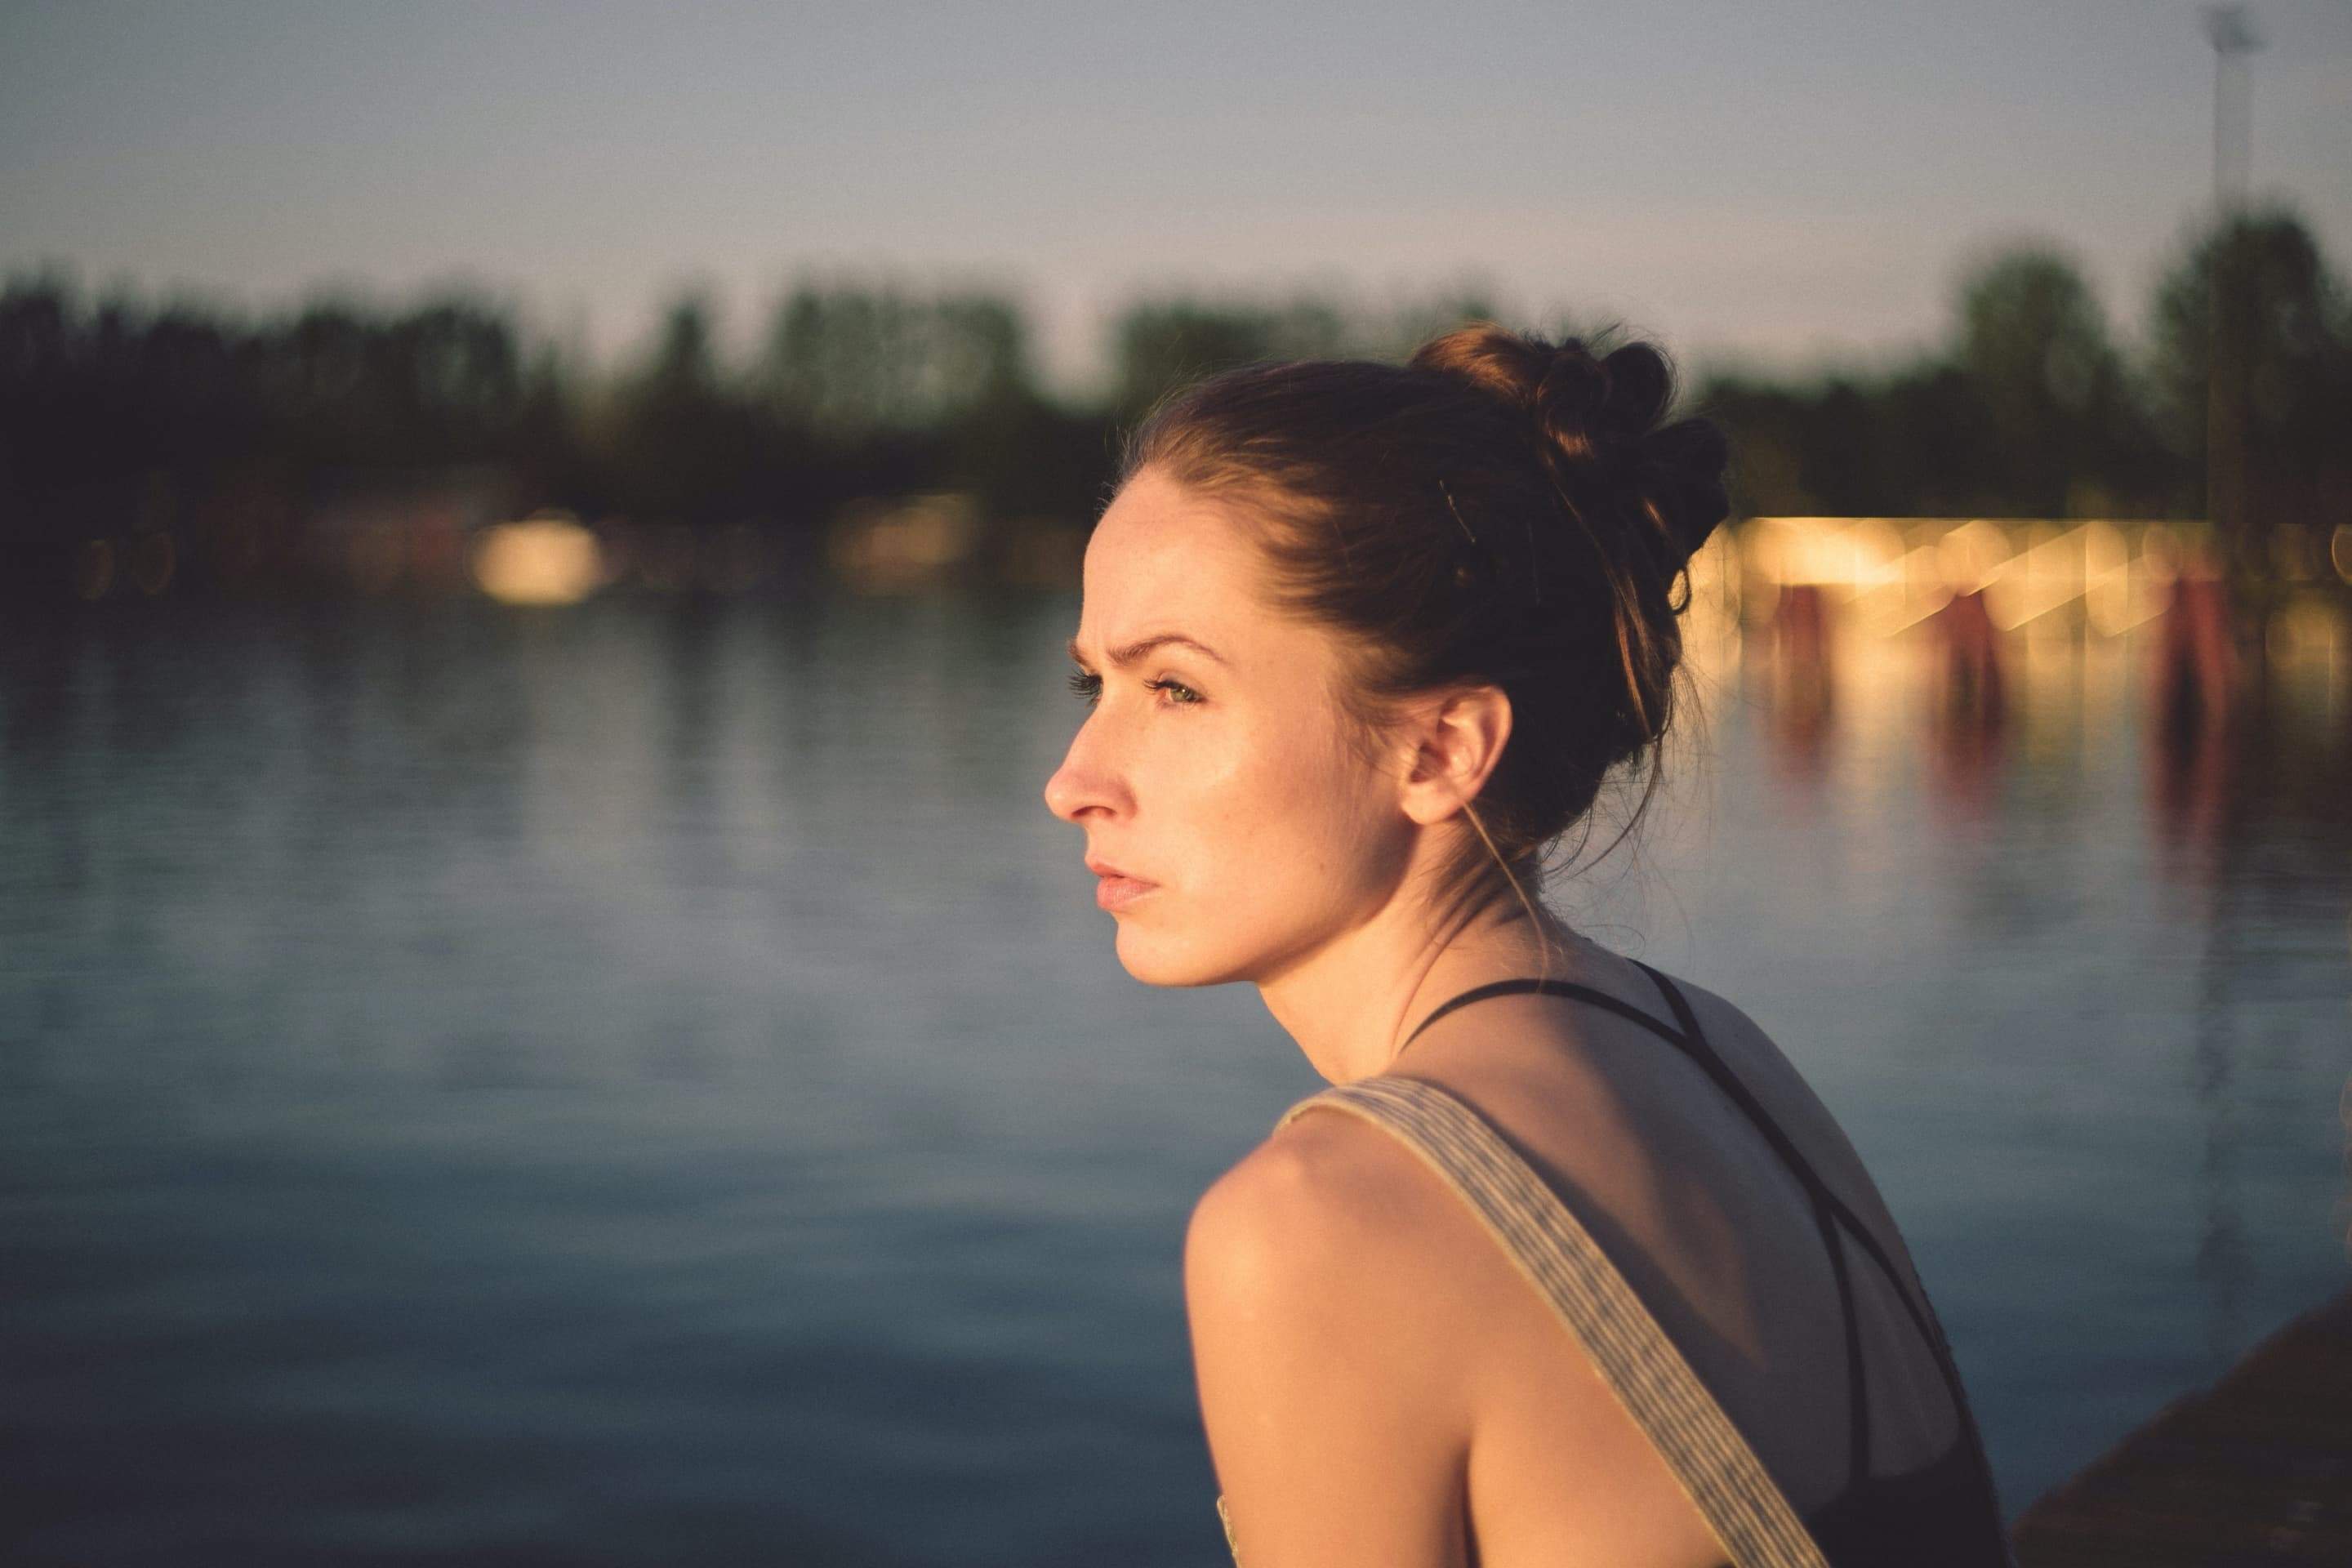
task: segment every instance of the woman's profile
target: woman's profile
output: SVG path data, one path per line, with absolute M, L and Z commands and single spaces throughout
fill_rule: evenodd
M 1090 707 L 1045 797 L 1084 837 L 1124 968 L 1154 986 L 1249 983 L 1331 1088 L 1303 1101 L 1199 1199 L 1185 1240 L 1185 1287 L 1199 1394 L 1230 1546 L 1245 1568 L 2004 1563 L 2010 1558 L 1990 1476 L 1956 1369 L 1892 1216 L 1836 1121 L 1760 1028 L 1726 999 L 1612 952 L 1570 927 L 1540 897 L 1547 852 L 1590 816 L 1612 771 L 1656 767 L 1674 709 L 1689 558 L 1726 513 L 1723 440 L 1705 421 L 1674 418 L 1667 362 L 1647 343 L 1551 342 L 1480 323 L 1433 339 L 1405 365 L 1328 361 L 1250 366 L 1201 381 L 1161 405 L 1132 436 L 1121 480 L 1087 547 L 1073 683 Z

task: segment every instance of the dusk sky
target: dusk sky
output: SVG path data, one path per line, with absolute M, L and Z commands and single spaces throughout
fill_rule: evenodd
M 604 356 L 633 351 L 681 284 L 707 283 L 734 339 L 748 342 L 783 286 L 803 271 L 1013 289 L 1039 321 L 1047 369 L 1066 385 L 1088 374 L 1108 313 L 1142 290 L 1345 289 L 1370 301 L 1480 280 L 1530 326 L 1564 309 L 1654 331 L 1687 361 L 1797 366 L 1905 353 L 1943 331 L 1955 280 L 1973 257 L 2021 237 L 2053 240 L 2078 258 L 2122 334 L 2137 335 L 2154 281 L 2211 192 L 2213 61 L 2195 5 L 2163 0 L 1994 0 L 1969 5 L 1772 4 L 1263 5 L 1209 0 L 1147 8 L 1038 1 L 952 5 L 0 3 L 0 273 L 62 264 L 85 285 L 273 310 L 334 285 L 393 300 L 459 279 L 518 301 L 535 331 L 574 335 Z M 2342 272 L 2352 268 L 2352 0 L 2260 0 L 2249 9 L 2268 47 L 2252 57 L 2254 190 L 2293 201 Z

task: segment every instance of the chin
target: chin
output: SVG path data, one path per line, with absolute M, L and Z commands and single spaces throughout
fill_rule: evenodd
M 1228 984 L 1249 978 L 1247 966 L 1236 962 L 1236 954 L 1201 951 L 1193 944 L 1121 921 L 1115 944 L 1121 965 L 1139 983 L 1160 987 L 1192 987 Z

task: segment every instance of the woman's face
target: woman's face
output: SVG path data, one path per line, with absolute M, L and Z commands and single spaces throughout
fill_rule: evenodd
M 1404 872 L 1413 833 L 1394 784 L 1350 747 L 1344 717 L 1329 696 L 1341 676 L 1331 636 L 1277 615 L 1257 591 L 1264 567 L 1234 514 L 1146 468 L 1121 489 L 1097 525 L 1085 556 L 1081 622 L 1071 649 L 1093 703 L 1044 795 L 1054 815 L 1084 829 L 1086 859 L 1148 885 L 1107 881 L 1099 896 L 1118 923 L 1118 952 L 1127 971 L 1148 984 L 1189 985 L 1268 980 L 1384 907 Z

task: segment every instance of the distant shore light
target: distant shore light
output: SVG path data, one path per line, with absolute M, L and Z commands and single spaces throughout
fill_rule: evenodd
M 601 551 L 596 536 L 567 513 L 547 510 L 518 521 L 495 525 L 484 531 L 472 556 L 475 578 L 485 593 L 503 603 L 524 605 L 569 605 L 583 600 L 605 580 Z

